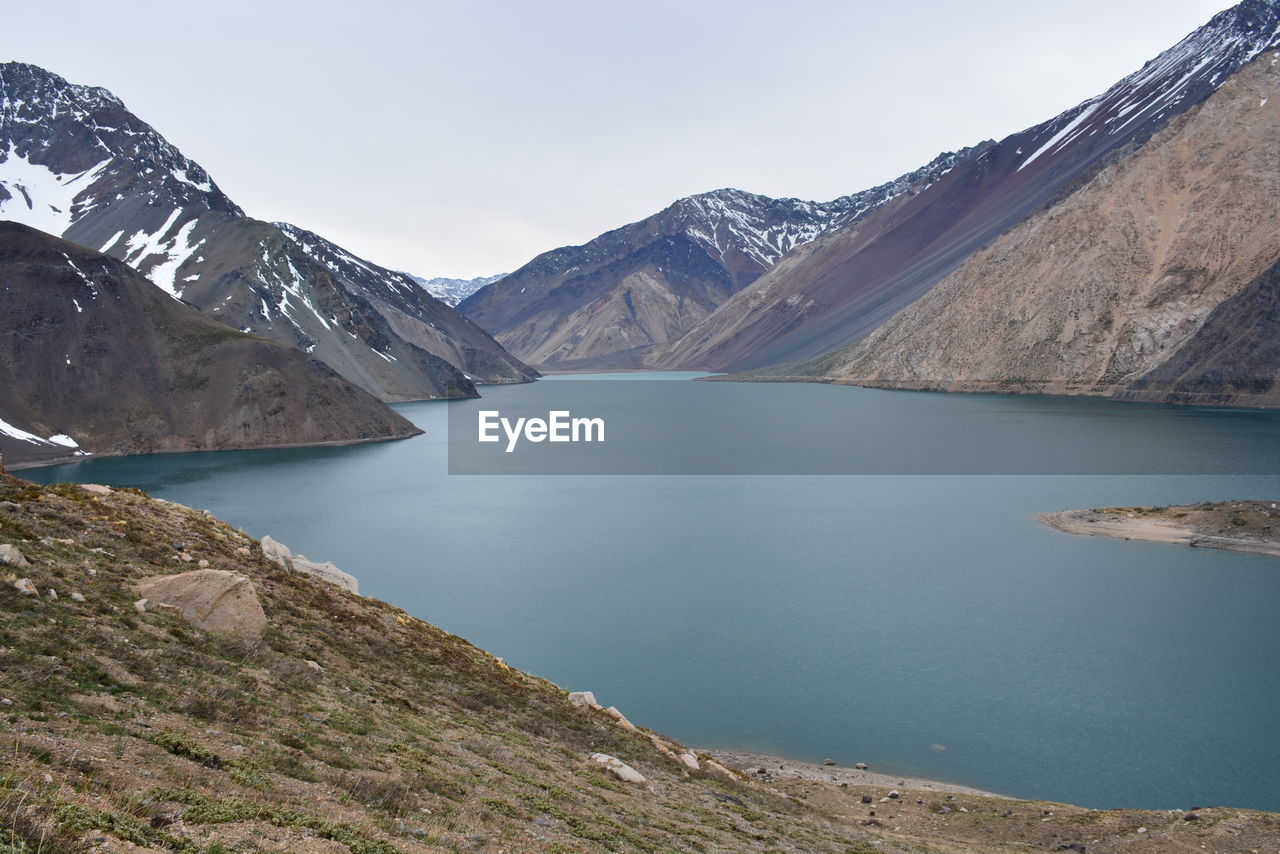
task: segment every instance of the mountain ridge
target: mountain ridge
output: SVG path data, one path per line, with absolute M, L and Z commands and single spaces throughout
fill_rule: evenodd
M 662 369 L 746 370 L 816 358 L 852 344 L 916 301 L 971 255 L 1028 216 L 1059 198 L 1112 158 L 1128 156 L 1171 119 L 1204 100 L 1245 63 L 1276 44 L 1280 36 L 1280 7 L 1272 0 L 1247 0 L 1223 12 L 1100 94 L 1041 123 L 991 145 L 915 197 L 877 211 L 857 224 L 808 245 L 735 296 L 681 338 L 646 354 L 645 364 Z
M 270 340 L 237 332 L 194 308 L 171 298 L 121 261 L 17 223 L 0 221 L 0 284 L 5 310 L 0 322 L 0 450 L 11 463 L 43 463 L 63 457 L 312 444 L 336 444 L 409 437 L 421 431 L 366 392 L 340 378 L 328 366 Z
M 0 217 L 15 219 L 125 260 L 170 294 L 217 313 L 223 322 L 309 352 L 386 401 L 476 395 L 473 382 L 523 382 L 537 376 L 485 333 L 400 275 L 361 259 L 327 241 L 317 257 L 309 257 L 280 226 L 250 218 L 221 191 L 202 167 L 190 160 L 104 89 L 75 85 L 37 66 L 6 62 L 0 72 Z
M 620 352 L 667 341 L 707 315 L 730 296 L 750 284 L 783 255 L 825 233 L 855 221 L 915 187 L 935 181 L 981 147 L 945 153 L 919 169 L 872 188 L 824 202 L 768 197 L 728 187 L 679 199 L 648 218 L 613 229 L 584 244 L 552 249 L 463 301 L 458 310 L 491 331 L 499 341 L 526 360 L 550 368 L 562 363 L 615 359 Z

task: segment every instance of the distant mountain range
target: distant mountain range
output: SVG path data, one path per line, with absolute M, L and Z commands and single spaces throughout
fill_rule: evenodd
M 525 361 L 553 370 L 640 368 L 748 371 L 749 378 L 811 379 L 919 388 L 1053 390 L 1165 400 L 1270 403 L 1280 364 L 1267 340 L 1269 321 L 1259 313 L 1280 242 L 1270 225 L 1276 197 L 1275 100 L 1268 88 L 1280 38 L 1280 2 L 1244 0 L 1099 95 L 1025 131 L 949 154 L 883 187 L 822 204 L 724 190 L 684 199 L 648 219 L 609 232 L 586 244 L 548 252 L 458 306 Z M 1075 358 L 1084 316 L 1113 325 L 1089 338 L 1090 358 Z M 1065 229 L 1065 213 L 1087 205 L 1093 218 Z M 1151 253 L 1120 266 L 1103 262 L 1128 251 Z M 1189 229 L 1221 251 L 1196 253 Z M 1195 302 L 1175 323 L 1168 314 L 1182 298 Z M 1249 80 L 1213 97 L 1247 65 Z M 1213 158 L 1214 145 L 1239 152 L 1230 161 Z M 1129 196 L 1105 188 L 1123 176 Z M 1230 323 L 1246 323 L 1249 332 L 1232 336 Z M 1240 387 L 1220 383 L 1229 374 Z
M 76 85 L 31 64 L 0 64 L 0 215 L 124 260 L 169 294 L 197 306 L 231 326 L 303 350 L 378 397 L 388 401 L 475 395 L 474 382 L 523 382 L 537 375 L 479 328 L 430 295 L 408 276 L 377 266 L 312 233 L 293 226 L 251 219 L 217 187 L 212 178 L 104 89 Z
M 448 278 L 437 277 L 428 279 L 409 274 L 412 279 L 440 301 L 451 307 L 456 307 L 460 302 L 479 290 L 503 278 L 507 274 L 500 274 L 491 276 L 468 279 Z
M 724 301 L 750 284 L 785 254 L 823 234 L 851 225 L 895 198 L 938 180 L 974 150 L 944 154 L 928 165 L 883 185 L 825 203 L 766 197 L 728 188 L 682 199 L 649 218 L 606 233 L 584 245 L 551 250 L 460 303 L 459 311 L 494 333 L 508 349 L 530 363 L 547 367 L 607 365 L 635 355 L 637 350 L 675 339 L 713 312 Z

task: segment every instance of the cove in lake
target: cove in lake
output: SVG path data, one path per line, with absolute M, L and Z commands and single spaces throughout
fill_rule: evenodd
M 1264 556 L 1065 535 L 1037 523 L 1036 514 L 1058 509 L 1280 496 L 1276 475 L 792 475 L 449 476 L 446 415 L 453 408 L 527 406 L 574 377 L 485 389 L 484 400 L 399 405 L 427 434 L 401 442 L 351 447 L 168 455 L 101 460 L 22 472 L 24 478 L 128 484 L 215 513 L 257 536 L 266 534 L 359 576 L 362 593 L 388 600 L 570 690 L 589 690 L 636 722 L 700 747 L 740 747 L 952 781 L 994 791 L 1100 807 L 1236 806 L 1280 810 L 1280 734 L 1275 711 L 1280 703 L 1280 562 Z M 938 443 L 953 442 L 957 424 L 981 431 L 981 411 L 1025 425 L 1024 438 L 1098 427 L 1110 407 L 1126 407 L 1116 424 L 1143 437 L 1170 472 L 1186 470 L 1179 458 L 1208 438 L 1229 458 L 1220 471 L 1244 471 L 1276 455 L 1280 414 L 1199 411 L 1087 401 L 891 392 L 817 385 L 714 384 L 736 408 L 760 413 L 741 429 L 768 431 L 780 401 L 829 429 L 872 407 L 886 428 Z M 634 405 L 670 412 L 706 383 L 647 382 L 634 385 Z M 582 384 L 614 396 L 623 382 Z M 820 434 L 848 443 L 860 438 L 825 428 Z

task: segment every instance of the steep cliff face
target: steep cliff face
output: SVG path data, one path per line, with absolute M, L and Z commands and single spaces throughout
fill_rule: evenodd
M 714 313 L 683 336 L 646 356 L 648 364 L 665 368 L 748 369 L 813 358 L 849 346 L 925 294 L 965 261 L 1008 229 L 1075 188 L 1103 164 L 1133 150 L 1174 118 L 1208 97 L 1242 65 L 1280 41 L 1280 4 L 1273 0 L 1248 0 L 1223 13 L 1105 92 L 1048 121 L 992 144 L 913 197 L 904 197 L 851 226 L 813 242 L 720 306 Z
M 771 198 L 728 188 L 684 198 L 653 216 L 606 233 L 581 246 L 560 248 L 546 253 L 462 302 L 458 309 L 491 332 L 513 353 L 534 364 L 555 367 L 578 365 L 637 364 L 643 349 L 672 340 L 709 315 L 717 306 L 755 280 L 785 254 L 823 234 L 863 218 L 898 197 L 939 179 L 958 163 L 976 154 L 975 148 L 942 155 L 919 169 L 878 187 L 826 202 Z
M 412 424 L 320 362 L 294 349 L 236 331 L 171 298 L 122 262 L 19 224 L 0 221 L 0 450 L 8 462 L 31 462 L 81 454 L 116 454 L 406 438 L 419 432 Z
M 162 290 L 205 309 L 227 324 L 308 352 L 383 400 L 476 396 L 472 382 L 524 382 L 536 376 L 483 331 L 431 296 L 406 275 L 386 270 L 302 229 L 251 219 L 220 190 L 209 175 L 105 89 L 75 85 L 43 69 L 22 63 L 0 63 L 0 218 L 18 221 L 119 258 L 141 272 Z
M 887 387 L 1101 394 L 1148 400 L 1278 405 L 1275 381 L 1280 374 L 1275 297 L 1280 236 L 1280 52 L 1269 52 L 1244 68 L 1201 105 L 1174 120 L 1133 155 L 1110 164 L 1062 202 L 1035 215 L 976 254 L 929 293 L 849 350 L 778 373 Z

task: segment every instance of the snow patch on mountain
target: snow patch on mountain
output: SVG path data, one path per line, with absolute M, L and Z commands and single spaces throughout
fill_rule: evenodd
M 0 186 L 7 192 L 7 198 L 0 199 L 0 218 L 16 221 L 55 235 L 61 235 L 72 223 L 78 212 L 75 207 L 77 197 L 98 178 L 110 163 L 110 159 L 105 159 L 89 169 L 77 174 L 60 174 L 19 154 L 14 144 L 10 143 L 0 162 Z

